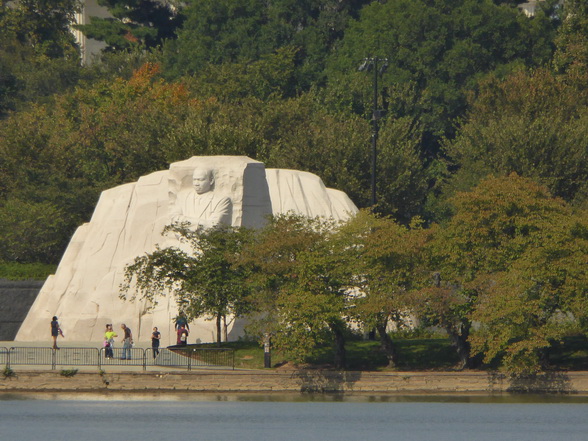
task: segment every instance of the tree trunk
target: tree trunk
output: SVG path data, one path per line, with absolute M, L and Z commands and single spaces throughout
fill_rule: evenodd
M 217 341 L 217 346 L 219 347 L 221 346 L 222 336 L 221 331 L 222 333 L 222 314 L 217 314 L 216 321 Z
M 229 341 L 228 340 L 228 331 L 227 326 L 226 315 L 224 315 L 222 316 L 223 326 L 223 337 L 225 342 Z
M 467 339 L 468 339 L 471 325 L 469 322 L 462 322 L 458 328 L 452 326 L 446 327 L 452 344 L 456 349 L 460 362 L 459 370 L 460 369 L 472 368 L 472 361 L 470 357 L 470 345 Z
M 381 346 L 387 358 L 388 362 L 388 367 L 395 367 L 396 365 L 398 356 L 393 342 L 386 330 L 388 324 L 384 323 L 378 323 L 376 326 L 379 336 L 380 336 Z
M 334 361 L 336 369 L 344 369 L 346 365 L 346 358 L 345 339 L 342 331 L 337 327 L 333 330 L 335 338 L 335 354 Z

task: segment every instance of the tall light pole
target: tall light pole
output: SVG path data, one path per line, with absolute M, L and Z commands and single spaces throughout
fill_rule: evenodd
M 377 143 L 379 127 L 378 126 L 378 120 L 383 116 L 383 111 L 378 109 L 378 77 L 384 73 L 388 66 L 388 58 L 372 57 L 364 59 L 362 64 L 358 68 L 359 71 L 373 71 L 373 102 L 372 117 L 371 158 L 371 206 L 374 207 L 377 202 L 376 190 L 377 156 Z

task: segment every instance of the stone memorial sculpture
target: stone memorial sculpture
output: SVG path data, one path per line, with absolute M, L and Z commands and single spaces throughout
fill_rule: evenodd
M 162 345 L 175 344 L 174 318 L 179 314 L 175 300 L 169 296 L 162 297 L 155 306 L 144 301 L 124 301 L 119 298 L 119 287 L 124 278 L 125 267 L 136 257 L 154 251 L 156 246 L 177 246 L 173 238 L 162 236 L 163 228 L 175 221 L 188 221 L 197 228 L 208 228 L 219 223 L 254 228 L 263 226 L 268 215 L 292 212 L 309 216 L 321 216 L 343 221 L 358 210 L 344 192 L 326 188 L 318 176 L 306 172 L 278 169 L 265 169 L 263 163 L 241 156 L 208 156 L 192 158 L 171 164 L 169 169 L 141 177 L 137 182 L 126 184 L 104 191 L 101 195 L 91 220 L 76 230 L 55 274 L 47 279 L 16 336 L 16 341 L 41 341 L 47 332 L 47 317 L 57 316 L 70 341 L 101 342 L 105 323 L 125 323 L 133 329 L 135 341 L 150 342 L 153 327 L 159 327 Z M 190 340 L 196 342 L 215 342 L 215 327 L 212 322 L 200 319 L 190 323 Z M 243 328 L 234 322 L 229 331 L 229 339 L 242 335 Z
M 172 209 L 171 216 L 171 222 L 188 222 L 193 225 L 205 228 L 209 228 L 221 224 L 231 224 L 231 219 L 232 203 L 230 197 L 215 194 L 214 189 L 214 172 L 212 169 L 196 168 L 192 174 L 193 189 L 185 191 L 178 195 L 175 205 Z

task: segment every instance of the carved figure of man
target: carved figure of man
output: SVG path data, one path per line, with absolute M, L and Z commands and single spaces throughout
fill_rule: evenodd
M 176 203 L 176 207 L 172 214 L 172 222 L 183 222 L 188 221 L 193 225 L 208 228 L 221 224 L 231 225 L 231 216 L 232 204 L 230 198 L 217 195 L 214 191 L 214 172 L 210 169 L 196 168 L 193 173 L 192 181 L 194 191 L 190 191 L 179 194 Z

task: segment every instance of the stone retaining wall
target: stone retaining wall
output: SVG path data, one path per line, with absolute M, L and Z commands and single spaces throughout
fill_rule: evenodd
M 416 393 L 437 394 L 525 392 L 546 393 L 588 394 L 588 372 L 560 373 L 550 373 L 522 379 L 511 379 L 501 374 L 478 372 L 456 372 L 438 373 L 406 372 L 382 373 L 315 371 L 221 371 L 164 372 L 119 372 L 113 373 L 79 372 L 72 377 L 63 377 L 60 371 L 17 371 L 13 377 L 0 377 L 0 391 L 60 391 L 64 392 L 130 391 L 138 392 L 159 391 L 234 392 L 334 392 L 357 393 Z
M 45 281 L 26 280 L 24 281 L 13 281 L 4 279 L 0 279 L 0 341 L 13 340 L 30 309 Z M 51 322 L 51 317 L 47 317 L 47 323 Z M 49 323 L 46 328 L 49 329 Z

